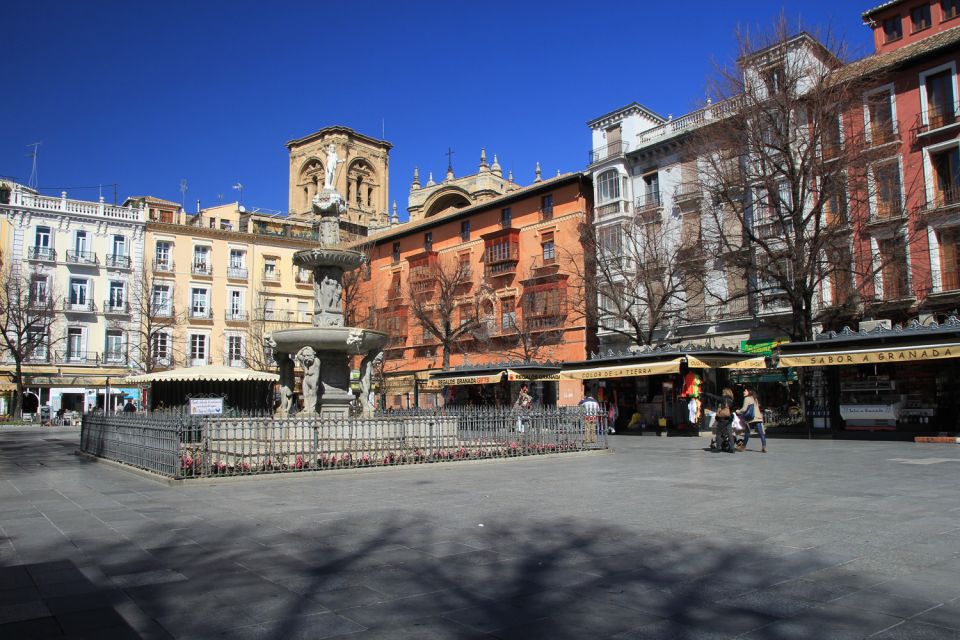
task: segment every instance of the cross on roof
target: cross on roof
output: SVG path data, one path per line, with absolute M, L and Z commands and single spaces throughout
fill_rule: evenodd
M 452 170 L 452 156 L 454 153 L 450 147 L 448 147 L 448 151 L 444 154 L 448 156 L 448 170 Z

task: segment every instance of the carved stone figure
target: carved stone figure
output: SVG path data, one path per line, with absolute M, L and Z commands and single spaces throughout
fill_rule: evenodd
M 336 148 L 334 144 L 330 144 L 327 148 L 327 154 L 325 170 L 325 176 L 324 189 L 334 189 L 334 180 L 336 173 L 336 169 L 340 161 L 339 160 L 336 152 Z
M 292 407 L 295 380 L 294 367 L 294 363 L 288 353 L 274 351 L 274 358 L 279 368 L 280 382 L 280 404 L 278 410 L 278 414 L 282 416 L 290 415 Z
M 333 278 L 325 274 L 321 284 L 321 307 L 324 311 L 329 310 L 340 311 L 342 307 L 340 297 L 342 290 L 342 286 Z
M 377 368 L 383 361 L 383 351 L 378 349 L 370 352 L 362 359 L 360 367 L 360 399 L 365 416 L 373 413 L 374 407 L 374 395 L 372 389 L 373 378 Z
M 296 358 L 304 372 L 303 382 L 302 386 L 304 401 L 304 406 L 300 413 L 307 414 L 314 414 L 317 412 L 318 400 L 318 391 L 320 383 L 320 374 L 321 364 L 314 349 L 309 346 L 305 346 L 298 351 Z

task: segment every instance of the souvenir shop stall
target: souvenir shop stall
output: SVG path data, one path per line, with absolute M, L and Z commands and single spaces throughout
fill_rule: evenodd
M 522 385 L 526 384 L 536 406 L 554 406 L 561 404 L 576 404 L 576 402 L 562 403 L 560 389 L 560 365 L 555 363 L 503 363 L 495 365 L 479 365 L 453 368 L 447 371 L 434 372 L 430 374 L 430 383 L 443 388 L 443 398 L 445 406 L 491 406 L 510 407 L 515 403 Z

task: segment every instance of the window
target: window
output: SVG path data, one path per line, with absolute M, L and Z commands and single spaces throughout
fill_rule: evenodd
M 105 346 L 104 361 L 108 363 L 112 363 L 116 364 L 125 362 L 124 343 L 124 337 L 122 331 L 118 330 L 107 330 L 105 338 Z
M 220 224 L 220 229 L 223 230 L 228 231 L 232 231 L 233 227 L 232 223 L 226 220 L 221 219 Z
M 953 89 L 953 73 L 950 68 L 924 77 L 924 81 L 927 106 L 927 122 L 931 130 L 951 124 L 955 121 L 956 100 Z
M 541 240 L 542 256 L 544 264 L 553 264 L 556 258 L 555 253 L 554 235 L 553 232 L 547 232 L 542 235 Z
M 906 274 L 906 251 L 902 238 L 895 237 L 878 241 L 880 272 L 882 287 L 882 299 L 887 300 L 895 300 L 903 298 L 909 295 Z
M 500 223 L 502 227 L 510 227 L 512 224 L 512 212 L 511 208 L 507 207 L 502 209 L 500 217 Z
M 83 350 L 84 337 L 82 328 L 71 327 L 67 329 L 66 358 L 68 362 L 76 362 L 85 359 L 85 354 Z
M 264 318 L 267 320 L 272 320 L 275 318 L 276 308 L 275 300 L 270 298 L 264 299 L 264 308 L 263 306 Z
M 939 207 L 960 203 L 960 147 L 954 146 L 952 148 L 939 152 L 929 154 L 933 171 L 933 186 L 934 206 Z
M 601 228 L 597 231 L 600 256 L 607 259 L 619 257 L 621 253 L 621 246 L 622 234 L 620 226 L 610 226 Z
M 923 4 L 923 5 L 916 7 L 911 10 L 911 20 L 913 33 L 929 28 L 932 24 L 931 15 L 931 9 L 929 4 Z
M 513 330 L 516 326 L 516 322 L 515 297 L 508 297 L 501 300 L 501 329 L 504 331 Z
M 471 272 L 470 257 L 471 254 L 469 252 L 465 252 L 458 255 L 458 265 L 459 275 L 465 278 L 470 276 Z
M 244 319 L 244 298 L 242 290 L 230 290 L 229 306 L 228 311 L 231 318 L 237 320 Z
M 163 316 L 169 316 L 172 312 L 171 286 L 167 284 L 156 284 L 153 287 L 152 300 L 151 304 L 154 315 Z
M 165 241 L 157 241 L 155 249 L 155 267 L 164 270 L 168 270 L 172 269 L 171 254 L 172 243 Z
M 47 362 L 49 355 L 48 349 L 49 345 L 48 334 L 44 331 L 32 330 L 28 330 L 26 344 L 28 348 L 28 359 L 33 361 L 42 362 Z
M 49 227 L 37 227 L 35 234 L 35 246 L 39 248 L 51 248 L 51 231 Z
M 214 229 L 216 228 L 216 219 L 214 218 L 210 218 L 209 221 L 209 228 Z
M 847 214 L 847 191 L 844 177 L 841 175 L 821 180 L 821 196 L 823 200 L 823 209 L 825 216 L 825 222 L 829 225 L 844 224 L 848 221 Z
M 306 323 L 310 322 L 309 306 L 308 302 L 304 301 L 298 301 L 298 322 L 302 323 Z
M 617 170 L 609 170 L 600 175 L 597 182 L 597 201 L 601 203 L 619 199 L 620 197 L 620 182 Z
M 49 288 L 48 289 L 49 281 L 48 276 L 44 275 L 34 275 L 31 284 L 31 302 L 42 306 L 48 302 Z
M 772 95 L 785 90 L 786 76 L 784 65 L 774 65 L 763 70 L 763 78 L 768 95 Z
M 874 218 L 886 218 L 899 217 L 901 213 L 901 183 L 899 173 L 899 164 L 896 160 L 879 165 L 874 168 L 874 186 L 876 194 L 876 205 L 874 213 Z
M 269 257 L 265 258 L 264 267 L 264 280 L 269 281 L 275 281 L 279 279 L 279 275 L 276 258 Z
M 86 307 L 88 304 L 88 282 L 84 279 L 70 278 L 70 305 L 73 307 Z
M 230 249 L 229 260 L 229 265 L 231 270 L 241 270 L 245 269 L 245 251 L 240 249 Z
M 111 309 L 115 310 L 124 308 L 125 300 L 124 283 L 112 281 L 110 284 L 110 288 L 108 301 L 108 305 Z
M 125 257 L 127 254 L 127 248 L 126 237 L 121 235 L 113 235 L 112 254 L 115 257 Z
M 848 247 L 837 247 L 827 251 L 828 263 L 827 267 L 830 271 L 831 303 L 835 306 L 840 306 L 850 299 L 853 294 L 852 267 L 852 256 Z
M 960 232 L 955 228 L 942 230 L 939 234 L 940 256 L 940 269 L 941 291 L 952 291 L 960 289 Z
M 210 273 L 210 264 L 209 259 L 211 247 L 200 245 L 194 247 L 193 256 L 193 273 L 206 274 Z
M 941 0 L 941 9 L 944 21 L 955 18 L 960 14 L 960 0 Z
M 392 262 L 396 263 L 399 262 L 401 253 L 400 246 L 400 242 L 394 242 L 392 246 Z
M 884 144 L 895 139 L 896 129 L 893 111 L 893 95 L 888 89 L 872 94 L 868 98 L 869 131 L 872 144 Z
M 298 266 L 298 269 L 296 278 L 298 283 L 310 283 L 312 274 L 310 270 L 303 267 Z
M 203 318 L 209 317 L 208 294 L 208 290 L 205 288 L 198 288 L 196 287 L 191 289 L 191 316 Z
M 460 235 L 461 241 L 469 241 L 470 237 L 470 220 L 465 220 L 461 222 L 460 231 Z
M 77 231 L 75 235 L 75 244 L 74 248 L 79 258 L 83 256 L 88 252 L 88 236 L 86 231 Z
M 424 251 L 432 251 L 432 242 L 433 244 L 432 232 L 426 232 L 424 235 Z
M 659 180 L 658 173 L 654 172 L 643 176 L 644 200 L 643 205 L 647 208 L 659 207 L 661 203 L 659 187 Z
M 231 335 L 227 337 L 228 363 L 233 366 L 242 366 L 244 354 L 243 336 Z
M 191 334 L 190 339 L 190 354 L 191 364 L 194 366 L 206 364 L 207 358 L 207 336 L 202 334 Z
M 548 194 L 541 197 L 541 214 L 543 218 L 548 219 L 553 216 L 553 212 L 554 202 L 552 194 Z
M 842 120 L 839 114 L 831 110 L 824 113 L 821 125 L 821 151 L 824 159 L 829 159 L 836 158 L 842 149 L 843 137 Z
M 883 28 L 886 42 L 890 42 L 898 40 L 902 37 L 902 22 L 901 17 L 899 15 L 885 19 L 883 22 Z
M 154 364 L 169 364 L 171 355 L 170 352 L 170 335 L 164 332 L 154 333 L 151 340 L 151 355 Z

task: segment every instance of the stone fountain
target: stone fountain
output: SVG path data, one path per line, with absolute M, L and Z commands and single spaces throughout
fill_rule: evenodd
M 353 250 L 337 248 L 340 243 L 339 218 L 347 209 L 346 202 L 332 185 L 339 161 L 334 146 L 330 145 L 327 151 L 324 188 L 312 199 L 313 214 L 318 218 L 320 248 L 298 251 L 294 256 L 294 264 L 312 271 L 314 282 L 314 304 L 313 327 L 278 330 L 267 336 L 266 343 L 273 351 L 280 375 L 281 402 L 277 412 L 279 416 L 293 415 L 294 364 L 299 364 L 303 371 L 302 392 L 304 407 L 298 414 L 326 418 L 344 418 L 348 416 L 355 397 L 350 387 L 350 357 L 361 355 L 361 403 L 365 416 L 373 413 L 372 375 L 382 356 L 382 349 L 389 337 L 382 332 L 344 326 L 342 277 L 345 272 L 358 268 L 363 263 L 363 254 Z

